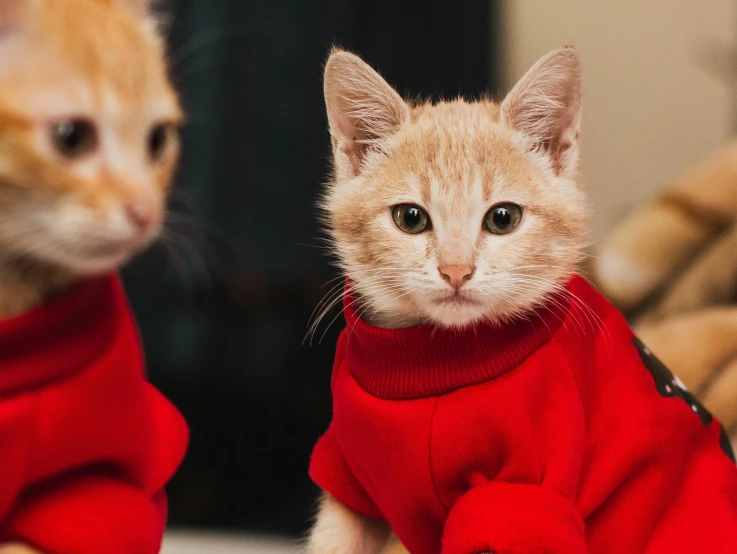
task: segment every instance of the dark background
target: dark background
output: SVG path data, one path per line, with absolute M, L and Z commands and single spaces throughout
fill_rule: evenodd
M 164 8 L 171 19 L 168 31 L 172 72 L 190 119 L 184 133 L 184 158 L 172 200 L 166 239 L 126 269 L 124 277 L 141 326 L 152 381 L 180 408 L 191 425 L 192 437 L 189 455 L 170 488 L 170 523 L 298 534 L 306 528 L 317 492 L 307 477 L 309 454 L 316 439 L 327 427 L 331 415 L 329 381 L 335 341 L 344 321 L 339 316 L 331 327 L 323 323 L 312 346 L 302 344 L 313 309 L 330 287 L 323 285 L 335 276 L 321 241 L 313 207 L 329 171 L 329 141 L 322 97 L 321 69 L 332 44 L 337 44 L 360 54 L 405 96 L 438 98 L 496 93 L 497 73 L 494 53 L 501 11 L 490 1 L 294 0 L 180 0 Z

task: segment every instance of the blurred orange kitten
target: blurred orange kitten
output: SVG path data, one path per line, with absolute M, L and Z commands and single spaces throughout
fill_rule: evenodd
M 115 269 L 155 238 L 161 229 L 166 195 L 178 157 L 178 126 L 182 116 L 177 97 L 168 79 L 163 47 L 146 0 L 2 0 L 0 7 L 0 318 L 18 314 L 42 302 L 50 293 L 83 277 Z
M 178 126 L 182 116 L 177 97 L 168 79 L 162 44 L 146 0 L 0 0 L 0 317 L 8 317 L 28 310 L 43 302 L 48 295 L 82 278 L 116 269 L 157 236 L 162 225 L 166 193 L 179 155 Z M 28 554 L 36 551 L 23 545 L 0 545 L 0 554 Z

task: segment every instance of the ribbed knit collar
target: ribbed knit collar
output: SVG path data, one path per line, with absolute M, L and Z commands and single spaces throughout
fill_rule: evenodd
M 512 370 L 534 351 L 550 339 L 560 327 L 565 319 L 570 305 L 569 294 L 560 294 L 525 317 L 504 325 L 482 323 L 460 330 L 441 329 L 431 326 L 422 326 L 393 330 L 378 328 L 362 320 L 358 315 L 352 298 L 347 294 L 344 302 L 347 325 L 345 330 L 347 341 L 345 353 L 347 366 L 360 386 L 376 397 L 392 400 L 399 400 L 435 396 L 466 386 L 485 382 Z
M 76 287 L 63 296 L 52 300 L 40 307 L 22 315 L 0 321 L 0 397 L 35 388 L 73 376 L 105 353 L 118 336 L 126 334 L 118 331 L 133 324 L 121 282 L 115 274 L 92 279 Z

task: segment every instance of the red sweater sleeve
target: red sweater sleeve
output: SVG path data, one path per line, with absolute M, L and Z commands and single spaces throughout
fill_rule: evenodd
M 141 481 L 126 473 L 112 460 L 82 467 L 27 489 L 3 523 L 1 533 L 3 540 L 11 540 L 31 544 L 43 552 L 58 554 L 86 553 L 103 554 L 154 554 L 159 552 L 167 515 L 167 503 L 163 488 L 182 459 L 188 438 L 187 427 L 175 409 L 155 388 L 144 382 L 146 405 L 138 405 L 139 411 L 143 413 L 149 410 L 151 417 L 145 418 L 151 429 L 156 451 L 151 466 L 146 468 L 146 478 Z M 113 427 L 129 424 L 130 420 L 113 421 Z
M 332 425 L 319 440 L 313 452 L 310 467 L 310 476 L 315 483 L 329 494 L 352 510 L 369 517 L 383 519 L 382 514 L 368 494 L 355 477 L 344 456 L 342 450 L 335 434 L 334 426 Z
M 536 485 L 514 484 L 493 481 L 474 488 L 458 500 L 451 510 L 445 523 L 442 554 L 474 554 L 484 552 L 498 554 L 541 553 L 557 554 L 584 554 L 588 552 L 586 544 L 584 523 L 573 503 L 557 493 Z
M 369 495 L 357 480 L 344 455 L 337 436 L 334 423 L 332 423 L 326 433 L 320 438 L 313 451 L 309 471 L 311 479 L 322 489 L 349 508 L 363 515 L 379 519 L 384 518 Z M 346 343 L 345 332 L 339 338 L 336 348 L 336 355 L 332 375 L 332 384 L 333 390 L 345 355 Z
M 166 520 L 166 502 L 162 491 L 151 496 L 134 487 L 107 475 L 92 475 L 86 474 L 60 479 L 53 488 L 46 487 L 36 492 L 27 493 L 18 505 L 5 525 L 4 534 L 12 539 L 30 544 L 44 552 L 55 553 L 78 553 L 89 552 L 90 545 L 94 545 L 94 554 L 107 554 L 154 553 L 159 552 Z

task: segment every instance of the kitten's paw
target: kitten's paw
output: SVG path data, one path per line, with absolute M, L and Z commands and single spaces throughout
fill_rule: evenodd
M 0 545 L 0 554 L 44 554 L 31 546 L 18 543 L 9 543 L 11 544 Z

